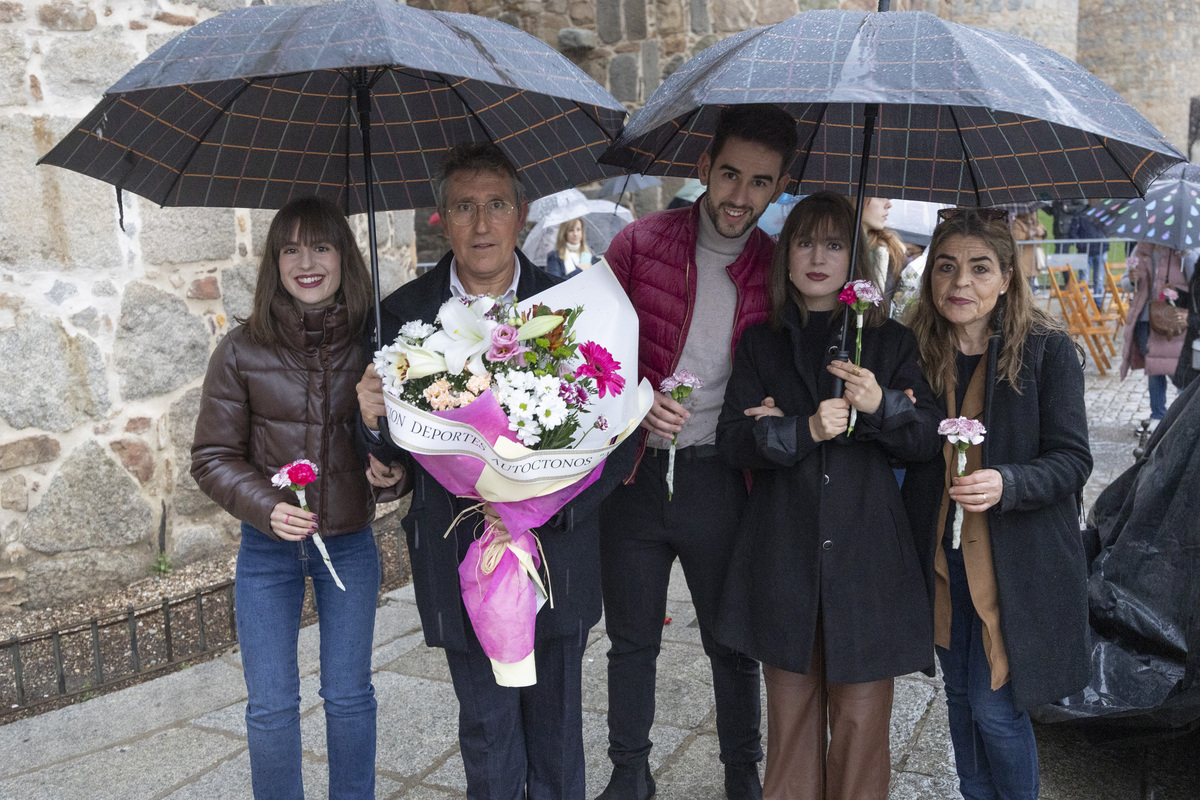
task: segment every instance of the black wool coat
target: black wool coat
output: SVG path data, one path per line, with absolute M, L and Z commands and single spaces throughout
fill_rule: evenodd
M 738 347 L 717 431 L 719 453 L 734 466 L 752 470 L 752 487 L 727 578 L 716 627 L 717 640 L 767 664 L 798 673 L 809 673 L 817 622 L 822 625 L 827 682 L 856 683 L 878 680 L 932 667 L 932 613 L 921 563 L 889 460 L 920 461 L 934 457 L 940 449 L 937 405 L 917 363 L 917 347 L 912 332 L 892 320 L 864 331 L 862 365 L 873 372 L 884 391 L 884 400 L 875 415 L 860 415 L 852 436 L 816 444 L 807 423 L 822 399 L 832 396 L 834 378 L 824 367 L 831 359 L 826 348 L 818 375 L 801 345 L 799 311 L 789 304 L 781 331 L 763 324 L 747 330 Z M 755 420 L 742 413 L 770 396 L 786 416 Z M 841 331 L 836 324 L 826 343 L 835 346 Z M 913 389 L 916 405 L 902 392 Z
M 1082 689 L 1089 677 L 1087 570 L 1079 522 L 1081 492 L 1092 469 L 1084 397 L 1084 374 L 1075 344 L 1064 332 L 1029 336 L 1017 388 L 997 379 L 996 369 L 1003 340 L 997 335 L 989 341 L 983 423 L 987 431 L 981 453 L 981 467 L 996 469 L 1004 478 L 1001 501 L 987 511 L 1000 613 L 1000 627 L 1009 662 L 1011 680 L 1017 705 L 1024 708 L 1055 701 Z M 924 541 L 925 557 L 932 561 L 938 535 L 937 524 L 947 470 L 943 457 L 909 468 L 903 490 L 914 528 Z
M 406 536 L 417 603 L 427 645 L 462 651 L 467 649 L 466 627 L 469 623 L 461 598 L 458 570 L 460 553 L 473 536 L 480 517 L 472 514 L 444 536 L 466 501 L 458 500 L 404 451 L 392 444 L 386 432 L 386 418 L 379 419 L 384 442 L 367 444 L 367 448 L 383 462 L 401 461 L 413 477 L 411 505 L 402 523 Z M 602 607 L 599 573 L 598 505 L 633 467 L 635 437 L 630 437 L 606 459 L 601 476 L 545 525 L 535 529 L 545 556 L 541 572 L 544 579 L 548 568 L 554 607 L 547 603 L 537 615 L 536 641 L 565 636 L 583 637 L 600 618 Z M 451 298 L 449 252 L 432 270 L 396 290 L 382 303 L 383 343 L 393 342 L 402 324 L 415 320 L 433 323 L 442 304 Z M 535 266 L 518 250 L 520 269 L 517 299 L 525 299 L 560 282 Z

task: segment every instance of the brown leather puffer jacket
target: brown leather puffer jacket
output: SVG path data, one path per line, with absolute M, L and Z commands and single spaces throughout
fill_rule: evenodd
M 294 493 L 273 487 L 270 480 L 280 467 L 302 457 L 318 464 L 319 476 L 305 494 L 310 509 L 318 516 L 321 535 L 328 537 L 362 530 L 373 520 L 374 500 L 354 445 L 358 408 L 355 386 L 366 367 L 366 357 L 357 333 L 349 330 L 346 307 L 338 304 L 301 313 L 287 297 L 276 297 L 272 312 L 286 323 L 287 344 L 260 345 L 251 340 L 245 327 L 234 328 L 214 349 L 205 379 L 192 452 L 192 476 L 203 491 L 233 516 L 275 538 L 268 519 L 277 502 L 298 503 Z

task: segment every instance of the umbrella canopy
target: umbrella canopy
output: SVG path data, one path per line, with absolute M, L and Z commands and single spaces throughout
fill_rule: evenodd
M 588 197 L 580 190 L 572 188 L 541 197 L 529 203 L 528 221 L 539 222 L 547 216 L 561 210 L 576 206 L 580 206 L 588 201 Z M 562 219 L 569 219 L 574 217 L 565 217 Z
M 661 185 L 661 180 L 653 176 L 634 174 L 614 176 L 603 182 L 598 193 L 598 197 L 612 197 L 622 195 L 626 192 L 634 192 Z
M 1124 200 L 1107 200 L 1085 213 L 1097 219 L 1111 238 L 1151 242 L 1182 250 L 1200 247 L 1200 165 L 1188 163 L 1173 166 L 1150 185 L 1144 198 Z
M 1160 172 L 1183 157 L 1160 132 L 1109 87 L 1074 62 L 1023 38 L 945 21 L 927 12 L 830 11 L 807 11 L 782 22 L 736 34 L 708 47 L 664 81 L 600 160 L 630 171 L 680 176 L 695 175 L 697 159 L 707 149 L 720 107 L 750 103 L 774 103 L 798 121 L 800 144 L 785 191 L 801 195 L 824 189 L 850 194 L 857 192 L 862 158 L 860 141 L 868 106 L 879 106 L 878 133 L 870 150 L 865 195 L 979 206 L 1071 197 L 1126 197 L 1139 195 Z
M 622 105 L 578 67 L 540 40 L 499 21 L 473 15 L 421 10 L 386 0 L 346 0 L 314 6 L 254 6 L 232 10 L 198 25 L 167 43 L 114 84 L 93 111 L 39 162 L 79 171 L 164 205 L 276 208 L 297 197 L 316 194 L 336 201 L 350 214 L 368 212 L 367 160 L 377 189 L 371 203 L 377 210 L 433 207 L 431 179 L 448 147 L 472 141 L 494 141 L 512 161 L 532 198 L 614 174 L 596 164 L 596 156 L 614 139 L 626 114 Z M 374 123 L 375 146 L 365 148 L 356 128 L 367 118 Z
M 536 264 L 545 264 L 548 255 L 554 248 L 559 227 L 565 222 L 578 218 L 583 220 L 586 243 L 590 251 L 597 255 L 604 253 L 615 235 L 627 225 L 633 222 L 633 215 L 628 209 L 607 200 L 590 200 L 586 198 L 569 205 L 561 205 L 547 212 L 530 231 L 522 246 L 522 251 Z

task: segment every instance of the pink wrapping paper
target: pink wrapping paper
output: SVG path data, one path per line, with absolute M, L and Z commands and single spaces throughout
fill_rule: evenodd
M 489 574 L 480 569 L 480 561 L 492 534 L 487 533 L 471 545 L 459 569 L 461 590 L 470 621 L 485 654 L 494 661 L 511 664 L 527 657 L 533 650 L 538 593 L 513 552 L 505 552 L 495 570 Z M 540 565 L 535 537 L 530 531 L 546 522 L 567 503 L 599 478 L 602 464 L 571 486 L 546 495 L 519 501 L 491 503 L 512 537 L 513 545 L 531 554 L 535 565 Z M 474 487 L 484 468 L 484 463 L 476 457 L 464 455 L 429 455 L 413 453 L 413 457 L 446 489 L 455 495 L 483 501 Z M 436 416 L 470 425 L 493 446 L 500 437 L 512 439 L 507 416 L 488 389 L 467 407 L 435 412 Z M 548 591 L 553 594 L 554 564 L 547 564 Z

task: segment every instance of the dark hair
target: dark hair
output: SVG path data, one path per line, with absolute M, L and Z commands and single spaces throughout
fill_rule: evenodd
M 244 322 L 252 339 L 260 343 L 283 342 L 285 334 L 282 321 L 275 316 L 272 309 L 273 300 L 278 295 L 290 298 L 283 286 L 280 275 L 279 254 L 298 226 L 297 237 L 300 243 L 329 242 L 340 255 L 340 285 L 335 297 L 346 306 L 351 331 L 361 332 L 372 306 L 372 283 L 361 253 L 345 216 L 337 205 L 323 198 L 309 197 L 291 201 L 277 212 L 269 227 L 258 271 L 252 310 Z
M 828 191 L 823 191 L 807 196 L 795 205 L 784 224 L 774 251 L 768 278 L 768 289 L 772 305 L 771 325 L 778 330 L 782 325 L 782 315 L 788 301 L 794 302 L 799 309 L 802 324 L 807 324 L 807 309 L 803 296 L 790 279 L 789 267 L 791 244 L 798 239 L 811 239 L 830 229 L 842 236 L 851 247 L 853 243 L 855 209 L 845 197 Z M 856 262 L 852 264 L 847 280 L 871 280 L 865 247 L 859 247 Z M 868 327 L 880 326 L 885 318 L 879 307 L 872 306 L 865 312 L 864 321 Z M 839 321 L 847 306 L 839 303 L 830 321 Z
M 951 332 L 951 325 L 935 307 L 932 291 L 932 279 L 937 259 L 948 240 L 957 235 L 976 239 L 996 255 L 1001 274 L 1011 276 L 1006 292 L 998 298 L 991 317 L 991 334 L 1002 336 L 1003 341 L 996 367 L 998 379 L 1006 381 L 1020 394 L 1020 387 L 1017 381 L 1023 362 L 1025 344 L 1029 335 L 1063 330 L 1063 326 L 1046 312 L 1035 305 L 1029 283 L 1023 279 L 1018 265 L 1016 244 L 1006 219 L 995 217 L 989 208 L 978 214 L 974 209 L 960 209 L 936 226 L 926 251 L 927 261 L 922 275 L 919 302 L 910 325 L 918 341 L 922 369 L 934 392 L 939 395 L 955 389 L 957 375 L 955 363 L 957 344 Z
M 520 207 L 525 200 L 525 190 L 512 163 L 500 148 L 491 142 L 476 143 L 472 142 L 454 146 L 446 153 L 434 182 L 433 189 L 438 211 L 445 211 L 450 179 L 459 172 L 470 172 L 474 174 L 485 171 L 498 173 L 509 177 L 512 182 L 516 205 Z
M 724 107 L 719 113 L 709 155 L 715 162 L 728 138 L 733 137 L 761 145 L 779 154 L 781 158 L 781 174 L 786 173 L 795 157 L 798 140 L 796 121 L 777 106 L 769 104 L 749 104 Z

